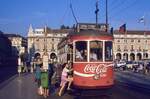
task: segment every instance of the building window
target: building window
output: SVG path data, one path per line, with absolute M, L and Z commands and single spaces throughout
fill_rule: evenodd
M 90 61 L 102 61 L 103 57 L 103 43 L 104 42 L 100 41 L 94 40 L 96 41 L 90 41 L 90 56 L 89 54 Z M 106 44 L 108 48 L 108 44 L 110 48 L 111 46 L 111 44 L 109 43 Z M 111 51 L 111 50 L 109 47 L 108 49 Z
M 120 40 L 117 40 L 117 42 L 120 42 Z
M 139 51 L 141 51 L 141 46 L 139 46 Z
M 127 51 L 127 45 L 124 46 L 124 51 Z
M 87 41 L 79 41 L 75 42 L 75 61 L 78 62 L 79 61 L 83 61 L 87 62 Z
M 127 40 L 125 38 L 124 42 L 127 43 Z
M 140 40 L 137 41 L 140 42 Z
M 52 41 L 54 41 L 54 38 L 52 38 Z
M 131 45 L 131 51 L 134 51 L 134 47 L 135 46 Z
M 54 36 L 57 36 L 57 34 L 54 34 Z
M 54 44 L 52 44 L 52 50 L 54 50 Z
M 112 59 L 112 42 L 110 41 L 106 41 L 105 44 L 105 61 L 111 61 Z
M 147 43 L 147 40 L 145 40 L 145 43 Z
M 117 47 L 117 51 L 121 51 L 120 46 L 119 44 Z
M 134 39 L 132 39 L 131 42 L 134 42 Z

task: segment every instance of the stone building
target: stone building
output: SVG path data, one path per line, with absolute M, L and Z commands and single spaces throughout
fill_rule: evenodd
M 16 60 L 15 61 L 18 66 L 18 58 L 22 59 L 21 60 L 21 63 L 24 65 L 26 65 L 28 55 L 27 52 L 27 39 L 24 37 L 20 35 L 16 34 L 4 34 L 7 36 L 11 43 L 11 47 L 12 55 L 14 59 L 12 60 Z
M 129 30 L 124 33 L 120 32 L 117 30 L 115 30 L 114 33 L 113 51 L 114 60 L 115 59 L 122 60 L 122 59 L 130 61 L 131 60 L 135 60 L 135 61 L 143 59 L 149 59 L 150 57 L 150 31 L 137 31 Z M 49 56 L 49 59 L 56 58 L 57 60 L 58 55 L 57 46 L 61 39 L 67 36 L 67 34 L 73 29 L 54 29 L 46 28 L 44 32 L 44 28 L 38 29 L 33 29 L 32 26 L 30 26 L 28 34 L 28 52 L 30 56 L 29 57 L 30 60 L 38 55 L 39 55 L 42 57 L 44 50 L 44 38 L 46 38 L 46 45 Z M 47 33 L 47 37 L 44 36 L 45 33 Z
M 11 48 L 13 56 L 16 57 L 20 56 L 22 54 L 26 54 L 27 50 L 27 39 L 24 37 L 20 35 L 16 34 L 5 34 L 11 42 L 12 50 Z
M 4 33 L 0 31 L 0 66 L 2 66 L 3 64 L 3 66 L 7 64 L 8 60 L 8 58 L 12 57 L 11 47 L 11 43 L 9 39 L 6 37 Z
M 40 55 L 41 59 L 44 52 L 44 48 L 45 46 L 49 56 L 49 59 L 57 59 L 57 53 L 58 55 L 57 46 L 58 44 L 62 38 L 66 37 L 70 30 L 71 31 L 70 29 L 51 29 L 47 27 L 43 28 L 41 28 L 33 29 L 31 25 L 29 28 L 28 35 L 28 47 L 29 59 L 30 61 L 36 57 L 38 55 Z M 46 36 L 45 37 L 45 32 L 48 35 Z
M 137 61 L 143 59 L 150 59 L 150 45 L 149 47 L 150 43 L 150 31 L 126 31 L 125 33 L 121 33 L 118 31 L 114 31 L 114 42 L 113 44 L 114 48 L 113 46 L 114 59 L 120 59 L 118 60 L 122 59 L 129 60 L 127 61 L 133 60 Z

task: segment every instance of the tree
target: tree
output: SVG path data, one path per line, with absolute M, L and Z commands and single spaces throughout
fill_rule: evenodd
M 61 25 L 60 29 L 65 29 L 65 25 Z
M 65 26 L 64 24 L 62 25 L 61 25 L 60 29 L 70 29 L 70 27 L 69 26 Z

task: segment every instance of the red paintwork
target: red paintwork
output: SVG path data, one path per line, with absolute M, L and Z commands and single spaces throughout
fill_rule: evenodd
M 73 78 L 74 78 L 73 84 L 76 86 L 78 86 L 86 88 L 94 88 L 98 87 L 96 88 L 103 87 L 112 86 L 114 84 L 113 79 L 113 67 L 111 66 L 109 67 L 107 67 L 107 72 L 103 74 L 107 75 L 104 77 L 100 77 L 100 79 L 96 80 L 92 78 L 94 77 L 84 77 L 74 74 Z M 90 73 L 85 73 L 84 70 L 84 69 L 87 64 L 87 63 L 78 63 L 74 63 L 73 66 L 74 71 L 76 71 L 84 74 L 95 74 L 97 73 L 92 73 L 88 72 Z M 108 65 L 113 63 L 88 63 L 89 64 L 91 64 L 96 66 L 100 64 L 103 64 Z
M 76 73 L 74 72 L 76 72 L 80 73 L 84 75 L 89 74 L 89 75 L 93 74 L 93 75 L 97 73 L 92 72 L 88 72 L 88 73 L 84 71 L 84 69 L 87 64 L 91 64 L 92 65 L 97 66 L 102 64 L 107 65 L 113 64 L 112 61 L 110 62 L 91 62 L 87 63 L 89 62 L 85 62 L 81 63 L 83 62 L 77 63 L 79 62 L 73 63 L 73 69 L 74 71 L 73 80 L 74 78 L 73 82 L 74 86 L 76 86 L 80 88 L 90 89 L 93 88 L 91 89 L 99 88 L 110 87 L 114 84 L 113 71 L 113 66 L 111 66 L 107 67 L 107 71 L 105 73 L 101 73 L 105 75 L 104 77 L 100 77 L 100 79 L 95 80 L 93 76 L 88 77 L 80 76 Z M 69 43 L 73 43 L 75 41 L 80 41 L 95 40 L 106 40 L 113 41 L 113 36 L 107 35 L 72 35 L 68 36 L 68 41 Z M 92 66 L 91 67 L 92 69 Z

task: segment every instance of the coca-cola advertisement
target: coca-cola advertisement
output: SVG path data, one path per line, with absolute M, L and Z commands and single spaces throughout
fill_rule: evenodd
M 74 64 L 74 84 L 80 85 L 83 86 L 98 85 L 102 84 L 100 85 L 110 84 L 113 82 L 112 75 L 113 77 L 113 68 L 112 70 L 113 64 L 111 63 L 95 63 L 89 64 L 91 63 L 87 64 L 83 63 L 81 65 L 81 63 L 79 64 Z

